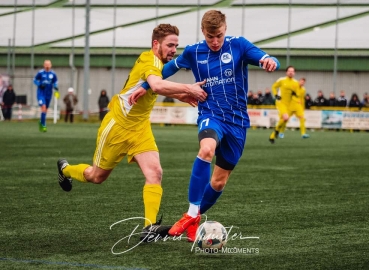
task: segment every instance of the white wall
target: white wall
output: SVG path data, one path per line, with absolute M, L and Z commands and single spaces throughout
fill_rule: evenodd
M 361 100 L 364 93 L 369 91 L 369 72 L 338 72 L 337 81 L 337 88 L 336 95 L 341 90 L 345 90 L 347 99 L 354 92 L 358 94 Z M 104 68 L 90 68 L 90 89 L 93 91 L 89 97 L 89 105 L 90 111 L 98 111 L 97 101 L 102 89 L 106 89 L 109 97 L 112 97 L 112 77 L 111 70 Z M 304 77 L 307 79 L 306 86 L 307 92 L 315 99 L 318 90 L 322 90 L 327 98 L 333 87 L 333 72 L 300 71 L 296 73 L 296 78 Z M 285 71 L 278 71 L 274 73 L 269 73 L 259 70 L 249 70 L 249 90 L 255 91 L 260 90 L 264 91 L 266 87 L 270 88 L 274 81 L 285 75 Z M 14 88 L 17 95 L 27 95 L 27 99 L 29 104 L 31 103 L 31 88 L 33 77 L 29 68 L 18 67 L 15 72 Z M 59 87 L 62 98 L 67 92 L 67 90 L 70 85 L 70 76 L 71 72 L 69 68 L 60 68 L 56 67 L 54 70 L 57 74 L 59 81 Z M 78 95 L 79 101 L 78 109 L 83 110 L 83 69 L 79 68 L 75 74 L 75 89 Z M 116 71 L 114 93 L 118 93 L 124 84 L 129 74 L 129 69 L 125 68 L 117 68 Z M 194 81 L 191 71 L 180 71 L 170 79 L 173 81 L 188 83 L 193 83 Z M 36 88 L 33 87 L 33 101 L 36 105 Z M 0 66 L 0 74 L 6 74 L 6 68 Z M 163 100 L 160 96 L 158 101 Z M 36 69 L 32 74 L 36 74 Z

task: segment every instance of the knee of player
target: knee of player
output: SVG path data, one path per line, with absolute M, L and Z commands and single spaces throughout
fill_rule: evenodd
M 150 173 L 148 174 L 146 174 L 146 184 L 161 184 L 162 177 L 163 175 L 163 171 L 161 167 L 159 166 L 154 167 L 156 168 L 152 168 Z
M 284 114 L 283 116 L 283 120 L 286 121 L 288 121 L 289 117 L 288 114 Z
M 107 178 L 106 176 L 102 175 L 98 175 L 93 177 L 91 182 L 93 182 L 95 184 L 102 184 Z
M 216 181 L 212 180 L 211 185 L 214 190 L 218 191 L 218 192 L 223 190 L 225 186 L 226 182 L 227 181 L 222 181 L 220 180 Z
M 215 151 L 212 147 L 205 145 L 203 147 L 202 145 L 199 152 L 199 156 L 201 159 L 210 160 L 214 157 Z

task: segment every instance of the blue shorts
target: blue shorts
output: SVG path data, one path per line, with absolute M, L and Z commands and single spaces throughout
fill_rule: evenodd
M 217 146 L 215 154 L 218 157 L 225 160 L 228 163 L 234 166 L 237 164 L 242 155 L 246 141 L 247 129 L 243 127 L 238 126 L 223 122 L 210 116 L 206 116 L 202 115 L 197 120 L 199 133 L 203 130 L 207 129 L 211 129 L 215 131 L 217 135 L 219 140 L 219 144 Z
M 38 105 L 41 106 L 46 105 L 46 108 L 48 108 L 52 98 L 52 91 L 51 94 L 48 94 L 44 92 L 46 91 L 38 90 L 37 93 L 37 97 Z

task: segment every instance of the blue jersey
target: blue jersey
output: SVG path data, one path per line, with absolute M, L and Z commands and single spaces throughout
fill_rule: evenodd
M 52 96 L 53 88 L 57 88 L 58 86 L 58 82 L 56 73 L 52 70 L 48 71 L 43 70 L 42 68 L 35 76 L 33 81 L 36 86 L 37 84 L 38 90 L 38 95 L 43 95 L 46 97 L 50 97 Z
M 198 104 L 199 115 L 208 115 L 216 118 L 222 121 L 243 127 L 249 127 L 250 123 L 247 111 L 248 71 L 248 64 L 259 66 L 259 60 L 270 56 L 243 37 L 226 36 L 224 42 L 224 44 L 218 52 L 211 51 L 205 41 L 200 42 L 186 47 L 182 54 L 178 58 L 174 60 L 175 64 L 178 69 L 183 68 L 191 69 L 195 77 L 197 82 L 207 80 L 203 88 L 209 95 L 205 101 Z

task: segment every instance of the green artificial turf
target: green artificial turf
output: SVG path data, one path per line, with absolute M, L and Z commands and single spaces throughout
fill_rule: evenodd
M 217 203 L 207 214 L 208 220 L 215 220 L 228 227 L 233 226 L 232 233 L 238 236 L 227 242 L 227 247 L 237 250 L 237 254 L 202 255 L 191 250 L 191 244 L 182 239 L 140 245 L 125 253 L 114 255 L 111 250 L 113 245 L 128 235 L 139 225 L 136 234 L 141 230 L 143 223 L 139 220 L 131 220 L 119 223 L 110 228 L 113 223 L 132 217 L 143 217 L 142 188 L 145 180 L 136 164 L 130 164 L 124 159 L 102 185 L 85 184 L 73 181 L 73 191 L 66 193 L 58 186 L 56 160 L 65 156 L 70 164 L 91 163 L 94 151 L 98 124 L 85 123 L 48 125 L 48 133 L 39 133 L 37 123 L 12 123 L 0 123 L 0 269 L 230 269 L 369 269 L 369 179 L 368 175 L 369 133 L 361 132 L 356 133 L 325 131 L 311 132 L 311 139 L 301 139 L 298 131 L 286 131 L 284 139 L 278 139 L 273 146 L 268 141 L 270 130 L 249 130 L 244 154 L 232 175 L 223 194 Z M 163 223 L 172 224 L 188 209 L 187 192 L 192 163 L 198 152 L 197 129 L 191 126 L 153 126 L 164 172 L 163 183 L 164 192 L 160 212 L 164 214 Z M 116 245 L 114 252 L 121 253 L 138 244 L 138 236 L 134 235 L 128 243 L 126 238 Z M 246 237 L 260 237 L 250 240 Z

